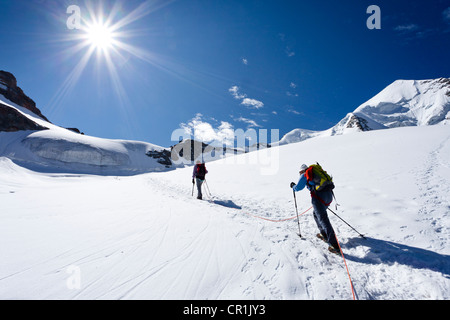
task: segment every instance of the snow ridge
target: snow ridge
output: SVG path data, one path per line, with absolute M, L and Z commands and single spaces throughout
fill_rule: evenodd
M 133 141 L 104 139 L 77 133 L 55 125 L 34 114 L 29 110 L 17 105 L 0 95 L 0 102 L 3 107 L 11 110 L 45 130 L 35 131 L 0 132 L 0 156 L 6 156 L 21 165 L 33 170 L 47 172 L 51 171 L 56 172 L 102 174 L 125 175 L 156 171 L 164 171 L 177 168 L 177 165 L 162 163 L 155 157 L 148 156 L 149 153 L 153 154 L 157 153 L 168 152 L 168 149 L 150 143 Z

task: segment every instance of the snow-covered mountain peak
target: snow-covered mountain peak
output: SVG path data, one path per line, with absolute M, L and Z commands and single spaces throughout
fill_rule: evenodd
M 281 145 L 303 141 L 320 135 L 322 133 L 319 131 L 315 131 L 303 129 L 294 129 L 282 137 L 278 144 Z
M 432 125 L 441 123 L 445 124 L 450 122 L 450 79 L 446 78 L 440 78 L 428 80 L 398 80 L 394 82 L 368 101 L 362 104 L 352 112 L 348 114 L 334 126 L 328 130 L 320 131 L 314 131 L 303 129 L 295 129 L 286 134 L 279 142 L 280 145 L 303 141 L 310 138 L 321 136 L 329 136 L 340 135 L 349 133 L 408 126 L 419 126 Z
M 429 80 L 398 80 L 387 87 L 378 94 L 357 108 L 354 112 L 362 114 L 362 115 L 387 127 L 415 126 L 430 125 L 437 124 L 444 121 L 448 118 L 450 110 L 450 79 L 444 78 Z

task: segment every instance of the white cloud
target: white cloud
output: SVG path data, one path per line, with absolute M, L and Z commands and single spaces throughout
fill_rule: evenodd
M 180 126 L 185 132 L 188 135 L 194 138 L 195 140 L 207 143 L 212 141 L 224 143 L 228 145 L 233 144 L 234 140 L 234 131 L 233 127 L 229 122 L 221 121 L 219 126 L 215 129 L 212 124 L 203 120 L 203 115 L 199 113 L 187 123 L 181 123 Z
M 444 10 L 442 14 L 443 14 L 443 17 L 446 22 L 450 23 L 450 7 L 448 7 L 448 8 Z
M 245 106 L 253 108 L 258 109 L 262 108 L 264 105 L 264 103 L 255 99 L 247 98 L 247 95 L 240 92 L 240 88 L 237 86 L 233 86 L 228 90 L 235 99 L 242 100 L 241 104 Z
M 290 91 L 287 91 L 286 94 L 287 96 L 292 97 L 298 97 L 298 94 L 294 92 L 294 93 Z M 290 82 L 289 86 L 291 89 L 295 89 L 297 88 L 297 84 L 293 83 L 295 82 Z
M 242 62 L 244 65 L 248 65 L 248 60 L 246 58 L 242 58 Z
M 226 144 L 232 144 L 234 140 L 234 135 L 235 135 L 233 126 L 229 123 L 221 120 L 221 124 L 216 131 L 218 139 L 215 140 L 217 140 L 226 142 Z
M 297 54 L 293 51 L 289 45 L 288 45 L 286 46 L 285 47 L 285 52 L 288 57 L 296 56 L 294 55 Z M 286 36 L 287 35 L 283 33 L 279 33 L 278 36 L 282 43 L 287 41 Z
M 400 35 L 405 36 L 411 39 L 412 38 L 424 38 L 429 36 L 435 33 L 437 31 L 434 29 L 425 29 L 416 24 L 408 24 L 404 25 L 400 25 L 394 28 L 394 30 L 398 32 Z
M 394 28 L 395 31 L 404 32 L 411 32 L 415 31 L 419 29 L 419 26 L 415 24 L 410 24 L 406 25 L 400 25 Z
M 255 99 L 245 98 L 241 103 L 241 104 L 246 106 L 251 107 L 258 109 L 262 108 L 264 106 L 263 102 L 259 101 Z
M 239 93 L 239 87 L 237 86 L 232 86 L 229 90 L 229 91 L 235 99 L 242 99 L 246 98 L 246 95 L 244 94 Z
M 292 50 L 291 49 L 291 48 L 287 46 L 285 50 L 286 53 L 288 57 L 290 57 L 295 56 L 295 52 Z
M 233 120 L 243 122 L 248 124 L 248 127 L 262 127 L 259 125 L 253 120 L 246 118 L 245 118 L 241 116 L 241 117 L 235 119 Z
M 303 113 L 296 110 L 295 109 L 293 106 L 288 106 L 287 112 L 297 115 L 303 115 Z

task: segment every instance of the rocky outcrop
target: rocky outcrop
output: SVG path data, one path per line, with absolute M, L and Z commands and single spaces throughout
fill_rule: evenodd
M 24 130 L 45 130 L 48 128 L 39 125 L 25 116 L 17 110 L 0 103 L 0 132 L 14 132 Z
M 84 135 L 84 132 L 82 132 L 77 128 L 64 128 L 68 130 L 69 130 L 78 134 Z
M 36 106 L 35 102 L 25 94 L 21 88 L 17 86 L 17 81 L 14 75 L 8 72 L 0 70 L 0 94 L 12 102 L 31 111 L 32 112 L 43 119 L 49 122 L 49 121 L 41 112 Z
M 356 128 L 361 131 L 369 131 L 373 129 L 368 125 L 368 121 L 365 119 L 354 114 L 351 114 L 349 119 L 346 125 L 346 128 Z
M 147 156 L 158 160 L 156 161 L 161 164 L 166 166 L 167 168 L 171 166 L 172 165 L 171 156 L 171 152 L 167 150 L 157 151 L 159 150 L 151 150 L 146 153 Z
M 171 160 L 175 163 L 194 164 L 198 161 L 209 161 L 212 159 L 217 159 L 229 155 L 236 155 L 264 148 L 272 147 L 270 144 L 260 143 L 255 144 L 249 147 L 237 148 L 222 146 L 216 146 L 199 141 L 190 139 L 181 140 L 178 144 L 171 146 Z
M 182 158 L 186 161 L 193 162 L 197 159 L 201 158 L 201 155 L 206 152 L 211 151 L 207 144 L 195 140 L 188 139 L 181 141 L 177 144 L 171 148 L 172 160 L 177 162 L 179 159 L 178 157 Z

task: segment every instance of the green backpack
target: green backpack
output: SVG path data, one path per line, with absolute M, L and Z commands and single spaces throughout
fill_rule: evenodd
M 314 182 L 315 187 L 315 191 L 321 191 L 325 189 L 332 190 L 336 187 L 335 186 L 333 182 L 333 178 L 321 167 L 319 163 L 316 163 L 316 164 L 309 166 L 305 173 L 308 182 Z

